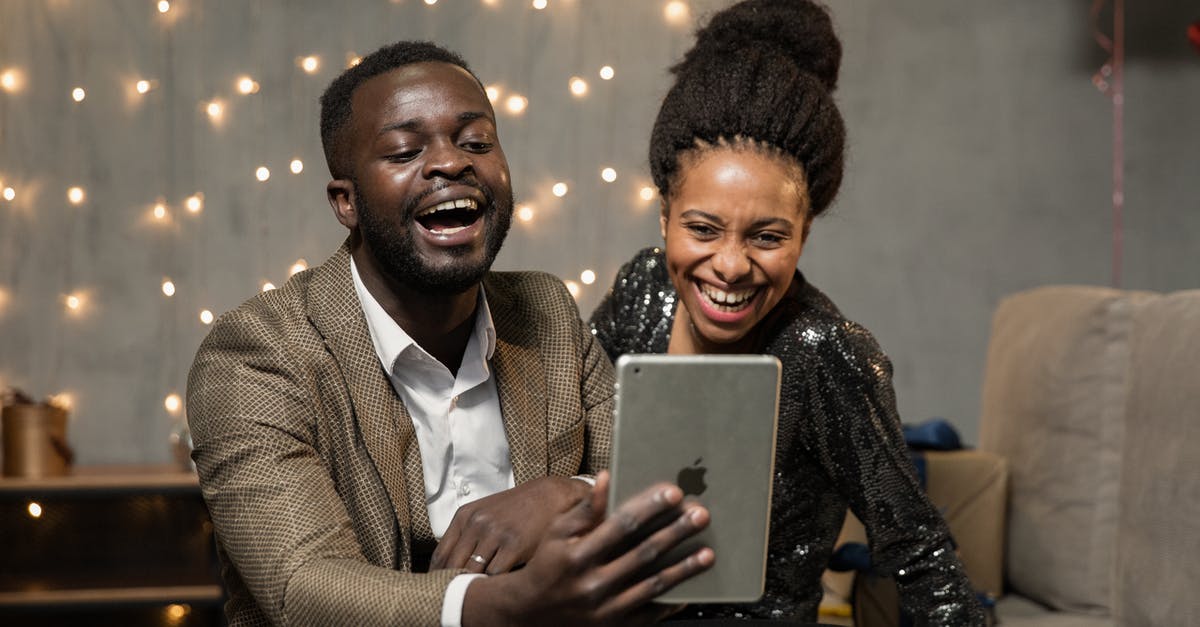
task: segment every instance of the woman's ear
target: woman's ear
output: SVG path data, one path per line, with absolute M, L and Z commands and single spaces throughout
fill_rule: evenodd
M 811 230 L 814 217 L 810 212 L 805 218 L 802 230 L 801 243 L 801 252 L 806 243 Z
M 349 179 L 333 179 L 327 185 L 327 199 L 338 221 L 347 228 L 353 230 L 358 226 L 358 218 L 354 200 L 354 185 Z
M 665 198 L 660 201 L 660 233 L 665 242 L 669 213 L 669 208 Z

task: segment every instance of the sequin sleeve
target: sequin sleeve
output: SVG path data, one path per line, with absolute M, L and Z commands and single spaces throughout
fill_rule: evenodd
M 894 397 L 891 363 L 867 329 L 843 319 L 824 325 L 811 326 L 801 332 L 804 341 L 811 342 L 819 357 L 811 362 L 811 371 L 803 377 L 809 404 L 808 419 L 816 422 L 802 432 L 813 439 L 806 444 L 867 529 L 876 568 L 895 577 L 903 606 L 919 625 L 984 625 L 984 615 L 958 559 L 943 519 L 926 497 L 915 476 L 902 435 Z
M 661 248 L 645 248 L 623 265 L 617 274 L 611 287 L 592 314 L 589 323 L 593 333 L 614 362 L 623 353 L 666 352 L 665 340 L 670 326 L 675 300 L 665 268 Z

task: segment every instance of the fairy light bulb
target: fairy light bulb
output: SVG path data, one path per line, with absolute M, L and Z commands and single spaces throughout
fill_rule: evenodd
M 572 94 L 577 97 L 581 97 L 587 94 L 588 90 L 588 85 L 586 81 L 579 77 L 572 77 L 569 82 L 569 88 Z
M 565 280 L 564 283 L 568 291 L 573 298 L 578 298 L 581 292 L 581 289 L 578 283 L 572 280 Z
M 613 67 L 607 65 L 600 68 L 599 75 L 602 80 L 610 80 L 615 76 L 615 71 Z
M 72 99 L 76 102 L 82 102 L 86 97 L 86 91 L 81 87 L 76 87 L 72 90 L 71 95 Z
M 238 78 L 236 83 L 236 87 L 239 93 L 246 95 L 257 93 L 260 88 L 259 84 L 250 77 L 245 75 Z
M 270 170 L 265 166 L 261 166 L 256 169 L 255 176 L 258 181 L 263 182 L 267 181 L 270 177 Z
M 547 0 L 532 0 L 532 7 L 537 10 L 542 10 L 546 8 L 548 4 Z
M 590 285 L 594 283 L 596 279 L 596 276 L 594 271 L 590 269 L 586 269 L 580 273 L 580 281 L 586 285 Z
M 294 174 L 299 174 L 303 171 L 304 165 L 302 161 L 298 158 L 292 160 L 289 165 L 290 171 Z
M 300 66 L 307 74 L 313 74 L 318 71 L 320 62 L 318 57 L 310 55 L 305 57 L 300 60 Z
M 13 201 L 16 197 L 16 192 L 14 188 L 10 187 L 4 187 L 2 193 L 3 198 L 7 201 Z
M 74 205 L 80 205 L 85 200 L 86 196 L 85 192 L 81 187 L 75 186 L 68 189 L 67 194 L 67 198 L 70 203 Z
M 73 293 L 65 296 L 64 301 L 63 302 L 69 313 L 76 314 L 80 313 L 85 303 L 84 296 L 80 293 Z
M 347 62 L 345 67 L 350 68 L 356 66 L 360 64 L 362 60 L 361 56 L 360 56 L 353 52 L 348 52 L 346 56 Z
M 639 194 L 640 198 L 645 201 L 649 201 L 654 198 L 655 192 L 653 188 L 648 186 L 641 187 Z
M 157 8 L 160 13 L 166 13 L 170 11 L 171 7 L 169 0 L 160 0 L 157 4 Z
M 203 208 L 203 194 L 195 194 L 185 199 L 185 207 L 188 212 L 194 214 L 200 213 Z
M 138 94 L 146 94 L 151 89 L 151 85 L 149 81 L 144 79 L 138 80 L 135 84 L 135 89 Z
M 530 222 L 534 217 L 535 213 L 532 207 L 528 205 L 522 205 L 517 208 L 516 213 L 517 218 L 523 222 Z
M 176 287 L 174 283 L 169 279 L 164 279 L 161 286 L 162 291 L 165 296 L 170 297 L 174 296 L 176 292 Z
M 182 401 L 180 395 L 176 393 L 172 393 L 164 398 L 164 407 L 170 414 L 175 415 L 179 412 L 182 406 Z
M 289 276 L 294 275 L 307 269 L 308 265 L 305 259 L 299 259 L 290 267 L 289 272 Z
M 214 100 L 207 103 L 205 110 L 210 119 L 215 122 L 219 121 L 223 118 L 224 108 L 223 103 L 219 100 Z
M 199 314 L 199 319 L 203 324 L 208 325 L 212 323 L 214 319 L 214 315 L 209 309 L 203 309 Z
M 601 170 L 601 177 L 604 181 L 609 183 L 614 182 L 617 178 L 617 172 L 612 167 L 606 167 Z
M 167 215 L 167 210 L 165 204 L 161 203 L 156 203 L 152 210 L 152 214 L 155 219 L 161 221 L 166 219 Z
M 553 195 L 560 198 L 565 196 L 568 191 L 568 186 L 562 182 L 558 182 L 553 185 L 551 190 Z
M 424 3 L 431 6 L 436 4 L 437 0 L 424 0 Z
M 520 115 L 527 109 L 528 103 L 528 99 L 520 95 L 515 94 L 508 97 L 505 104 L 508 111 L 515 115 Z
M 73 409 L 75 405 L 75 400 L 72 394 L 64 391 L 50 396 L 47 400 L 49 404 L 65 411 L 69 411 Z
M 41 517 L 43 513 L 43 508 L 39 503 L 31 501 L 27 507 L 27 511 L 29 516 L 36 519 Z
M 488 85 L 485 89 L 488 98 L 491 103 L 495 104 L 500 97 L 501 91 L 499 87 L 495 85 Z
M 10 68 L 0 72 L 0 88 L 8 92 L 16 92 L 22 87 L 22 75 L 18 70 Z
M 275 285 L 269 281 L 267 281 L 262 284 L 261 289 L 262 292 L 267 292 L 276 289 Z
M 664 16 L 667 22 L 676 25 L 686 23 L 690 12 L 687 3 L 680 0 L 673 0 L 664 5 Z

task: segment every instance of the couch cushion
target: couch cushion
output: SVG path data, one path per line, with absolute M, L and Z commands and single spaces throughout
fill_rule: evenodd
M 1114 627 L 1116 623 L 1111 617 L 1100 617 L 1064 612 L 1056 612 L 1022 597 L 1015 595 L 1008 595 L 998 601 L 995 611 L 997 623 L 1003 627 Z
M 1200 625 L 1200 527 L 1200 315 L 1200 290 L 1175 293 L 1139 304 L 1135 317 L 1129 398 L 1125 435 L 1117 550 L 1117 597 L 1115 611 L 1119 624 L 1133 626 Z
M 1008 517 L 1006 565 L 1008 582 L 1013 590 L 1053 608 L 1102 615 L 1111 612 L 1110 592 L 1115 562 L 1117 504 L 1133 303 L 1150 296 L 1104 288 L 1054 285 L 1022 292 L 1002 300 L 994 315 L 987 360 L 980 422 L 980 447 L 1008 457 L 1011 489 Z

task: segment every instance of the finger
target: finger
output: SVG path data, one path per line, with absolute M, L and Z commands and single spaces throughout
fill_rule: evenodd
M 494 543 L 476 545 L 474 551 L 468 556 L 463 567 L 470 573 L 483 573 L 493 559 L 497 551 L 498 546 Z
M 523 561 L 520 557 L 520 552 L 507 547 L 501 546 L 492 556 L 486 567 L 486 574 L 491 575 L 496 575 L 512 571 L 517 565 Z
M 605 613 L 612 612 L 618 615 L 632 612 L 649 611 L 656 616 L 665 617 L 675 610 L 669 606 L 649 605 L 653 599 L 665 593 L 684 581 L 711 568 L 715 560 L 715 554 L 711 548 L 703 547 L 676 563 L 634 583 L 612 599 L 610 607 L 603 609 Z
M 551 526 L 549 532 L 559 538 L 567 538 L 580 535 L 596 527 L 603 519 L 606 510 L 608 482 L 609 475 L 607 471 L 601 471 L 596 478 L 596 482 L 586 498 L 581 499 L 564 514 L 558 517 Z
M 580 549 L 586 557 L 605 554 L 638 534 L 644 525 L 664 512 L 678 507 L 683 497 L 681 490 L 673 484 L 659 483 L 641 492 L 622 504 L 593 531 L 582 539 L 583 545 Z
M 453 550 L 459 539 L 464 520 L 461 508 L 455 515 L 442 538 L 438 543 L 431 557 L 430 566 L 430 570 L 449 568 L 447 559 Z

